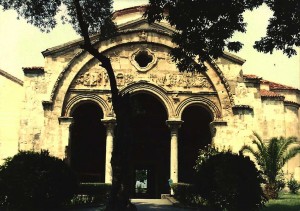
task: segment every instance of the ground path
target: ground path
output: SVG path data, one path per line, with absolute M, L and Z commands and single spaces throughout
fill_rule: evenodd
M 138 210 L 139 211 L 149 211 L 153 210 L 162 211 L 185 211 L 188 209 L 178 208 L 173 206 L 171 202 L 170 202 L 166 199 L 131 199 L 132 203 L 136 205 Z
M 180 208 L 173 206 L 171 202 L 166 199 L 131 199 L 132 203 L 136 205 L 138 211 L 162 211 L 186 211 L 190 209 L 186 209 Z M 91 208 L 92 207 L 88 208 L 85 208 L 71 209 L 71 211 L 101 211 L 102 209 L 101 207 L 97 207 Z

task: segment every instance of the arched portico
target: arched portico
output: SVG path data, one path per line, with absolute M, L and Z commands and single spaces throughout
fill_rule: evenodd
M 79 105 L 76 105 L 70 114 L 73 118 L 73 123 L 70 128 L 70 132 L 69 149 L 68 159 L 72 168 L 77 174 L 80 182 L 105 182 L 105 169 L 106 135 L 106 127 L 102 124 L 101 119 L 103 119 L 103 112 L 96 102 L 90 100 L 90 101 L 79 102 Z
M 181 116 L 183 123 L 179 131 L 178 163 L 179 181 L 186 183 L 193 183 L 194 181 L 195 172 L 193 167 L 195 166 L 195 162 L 199 154 L 199 150 L 204 148 L 209 145 L 212 141 L 212 136 L 210 130 L 210 124 L 213 120 L 213 113 L 204 105 L 196 102 L 190 104 L 183 109 Z

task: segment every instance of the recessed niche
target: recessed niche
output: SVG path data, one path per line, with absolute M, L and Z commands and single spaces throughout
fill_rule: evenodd
M 157 59 L 154 53 L 147 48 L 143 48 L 145 49 L 139 49 L 135 51 L 132 55 L 130 60 L 133 65 L 134 66 L 135 66 L 137 70 L 141 72 L 145 72 L 151 69 L 156 64 L 157 60 Z
M 148 66 L 148 64 L 152 62 L 153 60 L 153 56 L 148 54 L 148 52 L 146 51 L 141 51 L 135 56 L 135 60 L 139 65 L 140 67 L 144 68 Z

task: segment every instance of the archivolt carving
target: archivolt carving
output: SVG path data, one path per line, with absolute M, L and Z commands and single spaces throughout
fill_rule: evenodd
M 69 71 L 71 67 L 75 62 L 84 52 L 84 50 L 80 50 L 74 57 L 67 65 L 59 75 L 53 87 L 50 97 L 50 101 L 53 102 L 55 95 L 56 93 L 57 95 L 57 91 L 59 83 L 61 82 L 65 75 L 67 71 Z
M 75 106 L 82 102 L 87 101 L 92 101 L 98 104 L 101 108 L 103 112 L 104 116 L 104 117 L 112 115 L 111 114 L 111 110 L 110 106 L 106 103 L 106 101 L 99 96 L 94 94 L 80 94 L 70 99 L 65 106 L 63 116 L 69 116 L 71 115 L 71 111 L 73 110 Z
M 197 105 L 197 104 L 205 107 L 211 112 L 214 120 L 219 119 L 222 117 L 220 109 L 216 106 L 213 102 L 206 98 L 197 96 L 198 97 L 191 97 L 186 99 L 179 104 L 175 111 L 176 116 L 181 117 L 182 113 L 187 106 L 192 105 Z
M 211 58 L 209 62 L 212 65 L 219 76 L 221 80 L 224 85 L 229 97 L 231 106 L 234 106 L 234 100 L 233 95 L 230 88 L 229 84 L 227 80 L 218 66 L 212 58 Z
M 173 116 L 174 114 L 174 108 L 173 103 L 168 97 L 165 90 L 152 84 L 145 82 L 137 82 L 139 83 L 135 83 L 131 84 L 122 90 L 121 89 L 121 93 L 140 93 L 138 92 L 150 93 L 159 98 L 159 99 L 163 104 L 166 109 L 169 118 Z

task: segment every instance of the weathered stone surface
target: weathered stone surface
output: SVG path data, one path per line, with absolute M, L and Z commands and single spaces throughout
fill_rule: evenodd
M 172 30 L 164 23 L 150 25 L 140 18 L 142 13 L 138 10 L 114 16 L 117 23 L 123 23 L 120 27 L 121 33 L 116 38 L 101 42 L 96 42 L 95 46 L 110 58 L 115 72 L 119 90 L 123 93 L 147 93 L 157 98 L 163 105 L 168 116 L 168 120 L 181 120 L 183 111 L 188 107 L 194 105 L 204 107 L 212 116 L 211 130 L 213 143 L 219 146 L 225 146 L 236 152 L 245 144 L 250 144 L 253 138 L 253 130 L 266 139 L 276 136 L 296 136 L 299 140 L 299 112 L 300 94 L 299 90 L 265 81 L 258 77 L 252 75 L 244 76 L 241 70 L 244 60 L 236 56 L 226 53 L 219 60 L 205 63 L 208 69 L 205 73 L 195 73 L 179 72 L 169 54 L 170 48 L 174 47 L 169 34 Z M 81 103 L 91 101 L 99 105 L 104 115 L 103 119 L 109 119 L 113 117 L 108 77 L 105 71 L 93 57 L 79 48 L 79 42 L 73 42 L 49 49 L 43 52 L 45 59 L 45 66 L 43 71 L 34 72 L 30 70 L 25 76 L 23 87 L 7 78 L 0 75 L 1 89 L 0 93 L 1 101 L 6 102 L 0 104 L 0 158 L 12 155 L 19 149 L 26 150 L 33 150 L 48 149 L 51 154 L 62 158 L 66 158 L 66 152 L 69 141 L 69 128 L 71 124 L 72 111 Z M 295 168 L 300 165 L 298 156 L 287 164 L 285 173 L 293 173 Z M 149 61 L 144 65 L 139 65 L 136 56 L 144 53 L 148 55 Z M 112 134 L 108 139 L 111 146 Z

